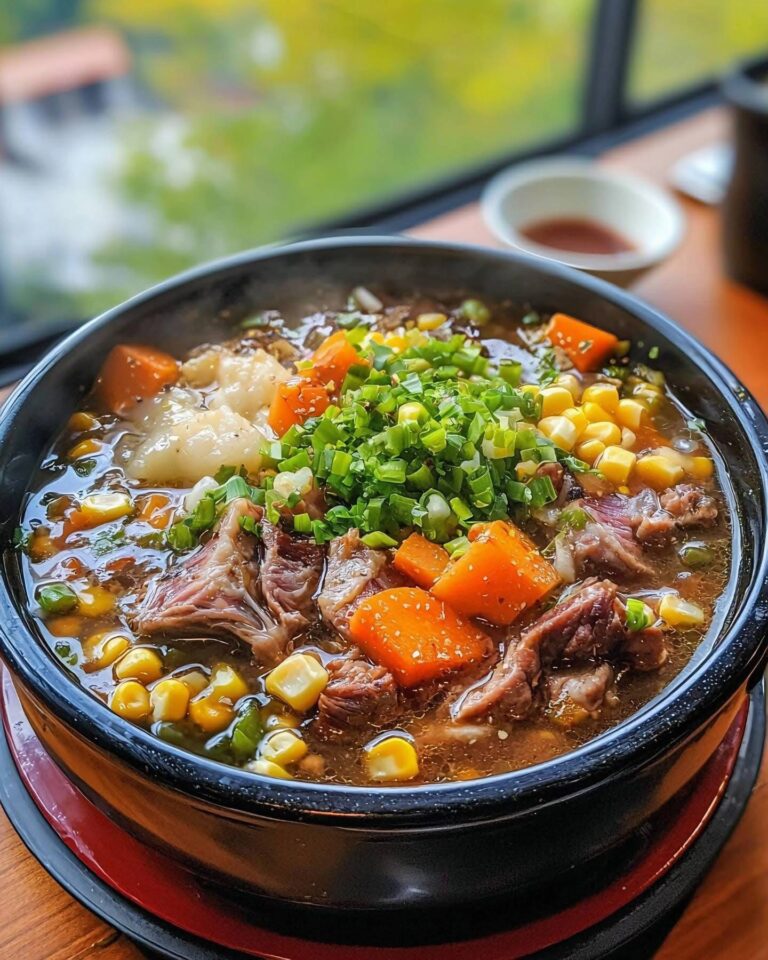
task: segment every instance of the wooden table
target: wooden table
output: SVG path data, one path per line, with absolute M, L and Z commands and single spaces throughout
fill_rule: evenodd
M 763 344 L 768 333 L 768 301 L 726 280 L 721 268 L 718 215 L 713 209 L 687 201 L 688 231 L 681 249 L 666 263 L 638 284 L 635 291 L 693 332 L 735 370 L 764 406 L 768 407 L 768 378 Z M 757 788 L 742 821 L 714 867 L 657 956 L 657 960 L 768 960 L 768 769 L 764 766 Z M 0 811 L 0 960 L 138 960 L 143 955 L 129 942 L 76 903 L 31 858 Z M 662 181 L 672 162 L 688 150 L 722 136 L 725 118 L 714 110 L 613 150 L 601 161 L 611 166 L 633 170 Z M 495 244 L 480 217 L 476 203 L 447 214 L 412 231 L 415 236 Z

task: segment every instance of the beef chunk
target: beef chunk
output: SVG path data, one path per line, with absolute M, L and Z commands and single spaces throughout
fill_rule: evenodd
M 574 664 L 607 659 L 625 661 L 637 669 L 653 669 L 661 665 L 666 658 L 663 634 L 659 628 L 652 627 L 637 633 L 630 633 L 625 626 L 623 606 L 617 595 L 617 585 L 609 580 L 590 580 L 531 624 L 518 639 L 510 642 L 503 658 L 484 682 L 468 691 L 455 705 L 453 716 L 458 723 L 492 711 L 518 718 L 526 716 L 534 704 L 534 694 L 542 669 L 561 664 Z
M 232 638 L 250 644 L 257 662 L 266 664 L 280 660 L 291 636 L 286 626 L 275 621 L 265 607 L 260 588 L 256 538 L 241 527 L 241 520 L 247 517 L 258 523 L 262 516 L 261 509 L 245 499 L 238 499 L 229 504 L 210 540 L 202 547 L 171 567 L 167 572 L 150 583 L 134 623 L 135 629 L 142 634 L 164 633 L 186 637 L 217 636 Z
M 714 525 L 718 516 L 718 509 L 715 500 L 698 487 L 687 484 L 680 484 L 657 495 L 653 490 L 645 490 L 633 498 L 627 500 L 627 513 L 630 524 L 637 539 L 642 542 L 651 540 L 658 543 L 670 538 L 680 529 L 692 527 L 704 527 Z
M 348 640 L 348 622 L 357 605 L 364 599 L 390 587 L 401 586 L 405 581 L 390 564 L 386 551 L 367 548 L 360 540 L 358 531 L 353 529 L 332 541 L 329 546 L 326 574 L 317 601 L 323 620 Z
M 328 665 L 330 679 L 318 702 L 318 713 L 315 728 L 319 735 L 328 737 L 337 732 L 343 733 L 351 729 L 385 726 L 396 718 L 400 710 L 400 694 L 393 676 L 382 666 L 372 664 L 362 659 L 345 658 L 332 661 Z
M 578 668 L 553 671 L 547 678 L 545 686 L 550 715 L 565 721 L 566 725 L 571 725 L 589 717 L 596 718 L 605 703 L 614 680 L 614 669 L 606 662 Z
M 313 598 L 321 579 L 324 561 L 324 550 L 311 539 L 288 534 L 279 527 L 265 521 L 261 523 L 264 552 L 261 568 L 261 587 L 266 605 L 277 620 L 281 622 L 292 635 L 308 626 L 314 610 Z
M 611 495 L 600 498 L 587 498 L 578 503 L 587 513 L 590 518 L 582 529 L 572 529 L 567 531 L 564 539 L 571 552 L 576 573 L 599 572 L 631 576 L 652 574 L 652 569 L 642 557 L 642 549 L 635 539 L 626 511 L 625 498 L 618 495 Z

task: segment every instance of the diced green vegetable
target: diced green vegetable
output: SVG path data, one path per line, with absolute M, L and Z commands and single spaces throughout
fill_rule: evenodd
M 714 554 L 711 548 L 704 544 L 687 543 L 683 545 L 679 551 L 680 558 L 685 565 L 693 569 L 699 569 L 707 567 L 711 565 L 714 559 Z
M 37 601 L 46 614 L 60 614 L 72 611 L 77 605 L 77 595 L 67 583 L 49 583 L 40 587 L 37 593 Z
M 649 607 L 641 600 L 636 598 L 628 598 L 626 605 L 626 611 L 625 620 L 627 628 L 634 633 L 645 629 L 653 623 L 654 618 L 653 613 Z

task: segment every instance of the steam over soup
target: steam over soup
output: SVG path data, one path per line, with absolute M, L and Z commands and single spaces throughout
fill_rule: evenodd
M 47 454 L 18 532 L 30 604 L 43 636 L 74 677 L 114 712 L 172 744 L 258 774 L 352 784 L 432 782 L 488 776 L 547 760 L 594 737 L 644 705 L 685 665 L 707 630 L 729 573 L 730 531 L 704 423 L 690 419 L 652 363 L 657 357 L 563 312 L 550 317 L 471 299 L 457 302 L 384 303 L 368 290 L 357 289 L 345 310 L 320 312 L 290 326 L 272 309 L 242 324 L 227 342 L 201 345 L 188 356 L 172 358 L 149 345 L 121 344 L 112 350 L 93 389 Z

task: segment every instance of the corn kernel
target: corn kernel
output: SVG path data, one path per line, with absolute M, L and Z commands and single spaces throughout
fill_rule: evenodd
M 577 429 L 577 435 L 581 436 L 588 423 L 587 419 L 582 410 L 577 407 L 570 407 L 563 411 L 562 415 L 571 421 Z
M 278 764 L 270 760 L 264 759 L 258 759 L 247 764 L 247 769 L 251 772 L 261 775 L 281 779 L 293 779 L 292 775 L 286 770 Z
M 290 728 L 296 728 L 300 725 L 301 721 L 299 717 L 292 713 L 286 712 L 269 712 L 264 720 L 264 728 L 269 731 Z
M 191 696 L 195 696 L 200 693 L 208 686 L 209 680 L 208 676 L 200 670 L 193 670 L 175 677 L 185 684 Z
M 409 345 L 404 336 L 393 333 L 386 335 L 384 341 L 385 345 L 396 352 L 400 352 L 406 349 Z
M 692 477 L 700 481 L 709 479 L 713 476 L 714 470 L 714 464 L 711 458 L 703 456 L 692 456 L 690 462 L 689 471 Z
M 525 384 L 520 387 L 520 390 L 525 393 L 526 393 L 535 398 L 539 395 L 541 389 L 538 385 L 534 384 Z
M 683 468 L 664 455 L 654 454 L 641 457 L 638 461 L 636 467 L 637 474 L 642 481 L 657 490 L 663 490 L 678 483 L 682 478 L 684 473 Z
M 419 772 L 418 756 L 415 748 L 410 741 L 398 736 L 388 736 L 365 748 L 365 762 L 368 775 L 371 780 L 382 782 L 400 781 L 413 779 Z
M 158 682 L 152 689 L 150 693 L 150 702 L 153 721 L 180 721 L 186 716 L 190 698 L 190 692 L 186 685 L 180 680 L 173 678 L 167 678 Z
M 606 420 L 599 422 L 592 422 L 587 425 L 582 433 L 581 438 L 583 441 L 595 439 L 599 440 L 606 446 L 620 444 L 621 438 L 621 430 L 616 424 Z
M 589 386 L 583 391 L 582 400 L 585 403 L 590 402 L 595 403 L 611 414 L 616 414 L 619 406 L 619 394 L 616 386 L 608 383 L 596 383 Z
M 426 331 L 433 331 L 439 328 L 446 322 L 447 318 L 445 314 L 436 312 L 434 313 L 425 313 L 418 316 L 417 323 L 419 330 Z
M 655 385 L 643 382 L 635 386 L 632 391 L 632 395 L 648 410 L 653 411 L 659 407 L 662 401 L 663 397 L 661 389 Z
M 573 397 L 569 390 L 561 386 L 550 386 L 541 389 L 539 396 L 542 402 L 542 417 L 550 417 L 559 415 L 565 410 L 573 406 Z
M 45 628 L 53 635 L 57 637 L 76 637 L 80 635 L 84 622 L 81 617 L 73 615 L 62 615 L 45 620 Z
M 616 418 L 619 424 L 633 430 L 637 430 L 643 421 L 648 415 L 647 409 L 639 401 L 627 398 L 619 401 Z
M 538 469 L 539 464 L 533 460 L 526 460 L 518 463 L 515 467 L 516 476 L 517 476 L 519 480 L 524 480 L 535 475 Z
M 250 691 L 246 683 L 233 667 L 228 664 L 219 664 L 213 669 L 209 685 L 209 695 L 220 701 L 227 701 L 233 705 Z
M 235 713 L 234 708 L 203 694 L 190 701 L 188 709 L 190 719 L 205 732 L 211 733 L 218 732 L 226 728 L 233 720 Z
M 573 422 L 564 416 L 552 416 L 540 420 L 537 428 L 557 446 L 565 450 L 570 451 L 573 447 L 578 437 L 578 432 L 577 428 Z
M 592 465 L 595 461 L 605 450 L 605 444 L 596 439 L 591 439 L 580 443 L 576 450 L 576 455 L 582 460 Z
M 597 469 L 609 480 L 613 483 L 619 485 L 627 482 L 637 459 L 635 454 L 618 446 L 606 446 L 605 450 L 596 463 Z
M 626 449 L 632 449 L 636 443 L 637 437 L 633 430 L 626 427 L 622 427 L 621 432 L 621 438 L 620 445 Z
M 664 621 L 671 626 L 678 627 L 698 626 L 705 622 L 705 612 L 695 603 L 685 600 L 676 594 L 668 593 L 663 595 L 659 605 L 659 614 Z
M 556 385 L 561 386 L 568 390 L 571 394 L 574 402 L 578 402 L 582 393 L 582 385 L 578 378 L 572 374 L 561 374 L 556 381 Z
M 78 527 L 83 528 L 94 527 L 130 514 L 133 510 L 133 504 L 131 498 L 125 493 L 116 492 L 106 493 L 97 493 L 87 496 L 81 501 L 78 511 Z
M 70 460 L 75 460 L 97 454 L 102 448 L 102 443 L 92 438 L 87 438 L 77 443 L 68 451 L 67 456 Z
M 602 407 L 598 404 L 593 402 L 584 402 L 581 407 L 582 411 L 588 422 L 604 422 L 612 419 L 609 413 Z
M 328 682 L 328 674 L 324 667 L 312 656 L 305 654 L 292 654 L 270 672 L 266 679 L 266 689 L 268 693 L 282 700 L 295 710 L 305 712 L 315 704 Z
M 117 663 L 115 667 L 115 675 L 121 680 L 130 678 L 139 680 L 144 683 L 149 683 L 159 679 L 163 672 L 163 664 L 158 652 L 145 647 L 137 647 L 128 651 Z
M 89 617 L 101 617 L 113 610 L 115 605 L 115 596 L 99 584 L 75 590 L 78 602 L 77 613 Z
M 284 767 L 302 759 L 308 753 L 308 746 L 298 733 L 288 730 L 280 730 L 269 735 L 263 739 L 259 747 L 259 754 L 261 758 L 271 761 Z
M 102 632 L 89 637 L 85 645 L 88 655 L 84 666 L 85 672 L 93 672 L 111 665 L 129 649 L 131 642 L 129 638 L 123 635 L 107 632 Z
M 148 717 L 150 708 L 150 695 L 143 685 L 136 680 L 124 680 L 116 686 L 110 699 L 109 706 L 116 713 L 126 719 L 136 722 L 143 721 Z
M 72 414 L 68 422 L 68 428 L 74 432 L 85 432 L 95 429 L 100 426 L 100 421 L 90 414 L 81 411 Z

